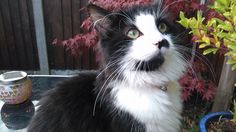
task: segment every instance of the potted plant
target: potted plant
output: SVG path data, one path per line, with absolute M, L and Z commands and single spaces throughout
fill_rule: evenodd
M 230 120 L 233 118 L 233 114 L 229 112 L 213 112 L 215 113 L 211 113 L 206 115 L 201 119 L 199 124 L 199 128 L 201 132 L 207 132 L 208 128 L 206 127 L 211 123 L 215 122 L 219 124 L 222 119 L 227 120 L 225 119 Z M 218 129 L 223 129 L 221 128 L 215 128 Z
M 216 112 L 210 113 L 206 115 L 201 119 L 199 124 L 199 128 L 201 132 L 214 131 L 219 131 L 217 130 L 225 131 L 229 131 L 236 130 L 236 103 L 234 100 L 234 112 Z

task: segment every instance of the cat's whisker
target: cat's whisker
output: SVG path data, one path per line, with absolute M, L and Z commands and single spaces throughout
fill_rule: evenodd
M 119 62 L 119 60 L 115 61 L 111 61 L 106 64 L 104 69 L 98 74 L 96 78 L 100 77 L 103 72 L 104 72 L 109 68 L 113 66 Z
M 163 4 L 163 0 L 155 0 L 155 4 L 158 4 L 159 5 L 156 13 L 158 13 L 155 15 L 159 16 L 162 16 L 162 12 L 163 8 L 162 10 Z
M 113 71 L 110 76 L 108 76 L 108 77 L 104 83 L 101 89 L 103 89 L 104 88 L 104 86 L 108 86 L 107 82 L 108 82 L 108 79 L 111 82 L 111 80 L 113 80 L 116 77 L 117 78 L 120 76 L 121 73 L 123 73 L 124 69 L 123 70 L 119 67 Z M 117 62 L 121 62 L 121 59 L 118 59 L 118 61 Z M 106 88 L 105 88 L 104 92 L 105 92 Z M 101 99 L 101 102 L 102 102 L 102 99 Z M 113 75 L 114 73 L 115 75 Z M 117 73 L 119 73 L 117 74 Z M 119 75 L 117 76 L 117 75 Z M 116 74 L 115 73 L 116 73 Z M 112 76 L 113 76 L 113 77 Z M 111 77 L 112 77 L 112 78 Z M 100 92 L 100 91 L 99 92 Z
M 95 116 L 96 108 L 97 103 L 100 95 L 101 93 L 104 89 L 103 89 L 105 85 L 109 79 L 111 76 L 112 78 L 112 76 L 115 72 L 114 70 L 113 72 L 108 78 L 100 89 L 96 97 L 94 104 L 93 112 L 93 116 Z
M 114 81 L 118 80 L 118 78 L 122 75 L 123 71 L 127 69 L 126 67 L 124 68 L 120 68 L 120 67 L 116 69 L 112 74 L 115 72 L 116 72 L 116 74 L 111 76 L 114 76 L 110 79 L 108 80 L 113 80 Z M 108 85 L 107 83 L 106 86 L 105 90 L 103 90 L 103 93 L 101 97 L 100 104 L 100 106 L 103 101 L 103 98 L 107 89 Z M 123 78 L 122 81 L 122 83 L 124 83 L 126 79 Z M 132 59 L 128 60 L 131 61 L 132 61 Z M 106 81 L 104 84 L 105 86 Z
M 114 63 L 113 59 L 115 59 L 115 58 L 120 56 L 118 55 L 120 55 L 124 52 L 126 51 L 126 46 L 121 46 L 120 49 L 117 50 L 113 53 L 112 54 L 110 59 L 112 63 L 113 61 Z M 131 41 L 129 40 L 122 40 L 124 41 L 120 41 L 114 44 L 114 45 L 124 42 Z M 119 60 L 115 61 L 117 62 L 121 61 Z M 108 64 L 110 63 L 109 61 Z M 106 65 L 106 67 L 107 67 L 107 66 Z
M 199 52 L 195 50 L 196 51 L 194 51 L 190 48 L 180 45 L 175 45 L 178 47 L 181 49 L 182 49 L 190 53 L 194 52 L 197 57 L 199 58 L 197 59 L 199 59 L 205 63 L 208 67 L 213 69 L 212 65 L 211 64 L 206 56 L 202 55 L 203 54 Z
M 100 95 L 103 90 L 104 87 L 110 78 L 110 77 L 114 76 L 113 75 L 117 70 L 117 69 L 113 71 L 110 75 L 109 77 L 108 75 L 108 77 L 101 88 L 100 89 L 95 100 L 93 112 L 93 116 L 95 116 L 96 105 Z M 115 64 L 121 60 L 117 60 L 117 61 L 113 63 L 111 64 Z
M 109 83 L 117 79 L 116 79 L 113 78 L 118 78 L 120 74 L 118 74 L 123 72 L 119 72 L 120 70 L 118 67 L 116 70 L 114 70 L 114 72 L 112 74 L 115 74 L 109 77 L 109 76 L 107 80 L 109 80 L 110 82 L 107 81 L 107 82 L 104 83 L 104 86 L 102 88 L 104 87 L 103 94 L 101 95 L 100 106 L 102 103 L 103 102 L 103 97 L 104 97 L 105 93 L 106 92 L 107 88 L 109 86 Z M 111 79 L 110 77 L 112 77 Z M 111 81 L 111 80 L 113 80 Z M 107 83 L 107 84 L 106 84 Z M 106 87 L 105 87 L 106 86 Z
M 121 48 L 116 51 L 115 52 L 111 54 L 111 56 L 110 60 L 112 60 L 118 57 L 124 52 L 126 51 L 126 49 L 124 45 L 123 47 L 125 48 Z
M 134 77 L 136 77 L 137 73 L 138 70 L 142 62 L 140 61 L 134 70 L 135 71 L 131 71 L 134 72 Z M 133 87 L 136 87 L 135 80 L 137 78 L 133 78 L 131 81 L 131 84 L 135 86 Z M 132 78 L 132 77 L 131 76 L 131 78 Z
M 215 73 L 211 64 L 207 58 L 197 51 L 194 51 L 196 57 L 206 65 L 209 69 L 214 81 L 216 80 L 215 76 L 216 78 L 216 73 Z M 179 45 L 175 45 L 177 48 L 177 50 L 180 50 L 191 53 L 193 52 L 192 49 L 184 46 Z
M 189 60 L 191 60 L 182 55 L 180 55 L 180 59 L 181 57 L 183 61 L 184 60 L 186 64 L 186 66 L 190 68 L 192 72 L 192 73 L 194 76 L 194 77 L 198 78 L 197 74 L 194 70 L 193 65 Z M 185 50 L 184 52 L 186 52 Z
M 174 1 L 169 4 L 164 7 L 166 8 L 163 8 L 161 12 L 160 11 L 159 15 L 163 15 L 164 13 L 168 11 L 169 7 L 172 6 L 172 5 L 177 3 L 179 1 Z M 161 4 L 163 4 L 163 0 L 159 0 L 161 1 Z
M 130 23 L 135 24 L 134 20 L 132 20 L 132 18 L 125 12 L 121 9 L 119 9 L 121 13 L 122 12 L 123 13 L 125 17 L 129 20 Z
M 133 20 L 129 17 L 123 14 L 119 13 L 111 13 L 107 15 L 106 15 L 102 18 L 99 19 L 94 22 L 93 23 L 94 26 L 92 27 L 95 28 L 96 24 L 100 22 L 100 21 L 105 22 L 105 19 L 110 19 L 108 17 L 115 15 L 119 15 L 125 17 L 126 18 L 131 22 L 133 22 Z
M 179 35 L 172 36 L 172 38 L 175 42 L 176 43 L 180 42 L 181 44 L 183 40 L 183 37 L 187 36 L 185 35 L 188 34 L 188 31 L 185 30 L 180 33 L 177 34 Z M 189 44 L 190 44 L 190 43 L 189 42 Z M 191 43 L 191 45 L 192 45 L 192 44 Z M 186 46 L 187 46 L 187 45 L 186 44 Z

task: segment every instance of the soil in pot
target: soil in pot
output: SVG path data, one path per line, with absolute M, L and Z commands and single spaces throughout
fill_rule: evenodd
M 210 123 L 207 127 L 208 128 L 207 131 L 210 132 L 236 132 L 236 122 L 232 121 L 234 120 L 222 119 L 218 120 L 220 121 Z

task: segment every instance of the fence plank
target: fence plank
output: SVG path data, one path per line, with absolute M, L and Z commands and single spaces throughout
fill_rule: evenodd
M 9 51 L 9 56 L 11 57 L 9 57 L 12 68 L 18 67 L 18 59 L 16 59 L 17 57 L 16 51 L 15 40 L 13 32 L 12 23 L 9 9 L 9 5 L 8 0 L 1 0 L 0 3 L 0 7 L 2 11 L 2 13 L 3 23 L 4 27 L 8 27 L 5 29 L 5 35 L 7 43 L 7 44 Z
M 44 13 L 45 27 L 45 31 L 46 39 L 48 54 L 49 65 L 50 69 L 54 68 L 53 65 L 54 67 L 53 62 L 54 64 L 52 55 L 53 49 L 54 49 L 52 45 L 48 44 L 52 41 L 51 37 L 52 39 L 52 33 L 53 35 L 52 28 L 52 27 L 50 23 L 51 23 L 51 14 L 50 10 L 52 10 L 52 9 L 51 5 L 53 4 L 52 1 L 54 0 L 43 0 Z
M 62 13 L 63 21 L 62 19 L 63 23 L 63 39 L 68 39 L 72 37 L 72 11 L 71 9 L 72 5 L 71 0 L 62 0 Z M 71 54 L 66 51 L 66 48 L 65 50 L 65 61 L 66 65 L 65 65 L 66 67 L 64 68 L 69 69 L 73 69 L 74 65 L 73 55 L 72 57 Z
M 80 33 L 80 29 L 81 21 L 80 15 L 81 3 L 80 5 L 81 1 L 82 0 L 72 0 L 72 28 L 73 36 L 79 33 Z M 74 63 L 75 68 L 82 69 L 82 56 L 78 56 L 73 60 L 75 60 Z
M 34 54 L 37 54 L 37 52 L 34 52 L 33 47 L 33 43 L 30 30 L 30 25 L 28 12 L 27 1 L 25 0 L 20 0 L 19 3 L 20 12 L 22 27 L 22 34 L 23 36 L 26 53 L 27 61 L 28 68 L 26 69 L 30 70 L 29 69 L 31 70 L 35 68 L 36 66 L 36 64 Z
M 53 38 L 51 38 L 52 41 L 50 42 L 49 43 L 49 44 L 52 43 L 52 42 L 55 38 L 63 39 L 63 31 L 62 14 L 62 1 L 60 0 L 54 0 L 52 7 L 53 5 L 53 11 L 51 12 L 52 17 L 52 21 L 51 21 L 53 33 Z M 54 62 L 55 66 L 53 66 L 57 69 L 63 69 L 65 68 L 64 53 L 64 47 L 62 47 L 56 46 L 58 47 L 53 47 L 55 48 L 54 53 L 54 58 L 55 58 Z
M 16 69 L 35 70 L 39 68 L 39 64 L 38 57 L 41 53 L 37 54 L 37 48 L 35 30 L 34 17 L 33 13 L 32 0 L 0 0 L 0 9 L 2 16 L 2 21 L 0 24 L 0 34 L 1 38 L 0 42 L 1 50 L 0 48 L 1 60 L 2 64 L 0 64 L 1 69 L 3 69 L 3 64 L 6 69 L 12 70 Z M 80 27 L 82 18 L 84 18 L 84 14 L 81 14 L 80 9 L 86 5 L 88 1 L 82 0 L 43 0 L 43 5 L 45 21 L 46 39 L 48 50 L 49 57 L 50 61 L 50 69 L 89 69 L 93 68 L 94 56 L 93 51 L 89 49 L 85 51 L 81 56 L 77 57 L 72 56 L 71 54 L 65 51 L 65 47 L 61 47 L 52 45 L 51 44 L 55 38 L 62 39 L 67 39 L 79 33 L 80 33 Z
M 212 109 L 212 112 L 225 111 L 227 111 L 229 108 L 232 101 L 232 98 L 234 93 L 235 85 L 234 87 L 236 80 L 236 71 L 232 71 L 232 65 L 226 64 L 227 61 L 230 60 L 230 57 L 225 57 L 224 63 L 223 66 L 219 83 L 217 88 L 215 97 Z
M 85 69 L 90 69 L 90 49 L 84 49 L 82 59 L 82 65 L 83 63 L 82 68 Z M 87 1 L 83 0 L 82 2 L 81 0 L 81 7 L 85 7 L 87 5 Z M 83 15 L 82 12 L 80 18 L 83 19 L 86 17 L 84 13 Z
M 61 9 L 62 5 L 61 0 L 44 0 L 45 18 L 45 19 L 47 22 L 45 23 L 47 30 L 46 29 L 47 35 L 46 33 L 48 48 L 49 46 L 48 53 L 49 51 L 50 64 L 50 68 L 61 69 L 62 69 L 65 67 L 64 56 L 64 47 L 56 46 L 51 45 L 54 39 L 58 38 L 59 39 L 63 39 L 62 20 L 62 11 Z
M 17 56 L 17 59 L 19 59 L 19 67 L 16 68 L 19 69 L 25 69 L 23 70 L 27 69 L 27 64 L 25 47 L 24 45 L 21 27 L 21 23 L 19 11 L 19 6 L 18 2 L 20 1 L 16 0 L 9 0 L 10 12 L 10 13 L 12 20 L 13 27 L 15 39 L 15 43 Z
M 1 69 L 5 69 L 11 66 L 10 64 L 8 52 L 7 43 L 5 37 L 4 24 L 3 26 L 2 12 L 0 7 L 0 61 L 1 59 L 0 67 Z

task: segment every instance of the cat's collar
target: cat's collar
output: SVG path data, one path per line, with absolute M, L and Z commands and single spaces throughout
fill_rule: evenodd
M 161 86 L 158 87 L 158 88 L 163 91 L 167 91 L 167 86 L 165 85 Z
M 166 90 L 167 92 L 167 88 L 168 90 L 167 84 L 161 85 L 152 85 L 154 84 L 150 85 L 155 88 L 159 89 L 165 92 Z

